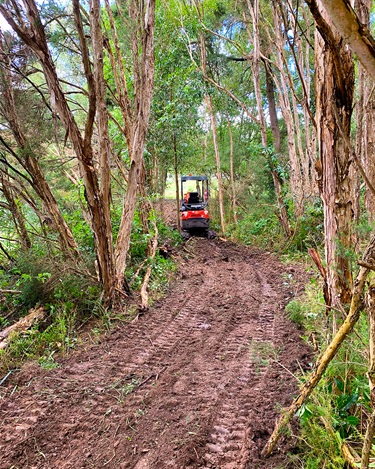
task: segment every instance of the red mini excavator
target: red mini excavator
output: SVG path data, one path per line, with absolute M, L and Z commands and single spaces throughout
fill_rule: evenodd
M 203 235 L 209 238 L 213 238 L 217 235 L 214 231 L 210 230 L 210 218 L 207 208 L 209 200 L 209 195 L 208 180 L 207 176 L 196 176 L 190 175 L 181 177 L 181 219 L 182 235 L 184 239 L 188 239 L 192 234 Z

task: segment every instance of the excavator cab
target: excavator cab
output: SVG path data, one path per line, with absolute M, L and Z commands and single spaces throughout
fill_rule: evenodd
M 193 234 L 202 234 L 207 237 L 212 238 L 216 236 L 214 232 L 210 230 L 210 220 L 209 213 L 207 208 L 209 200 L 209 189 L 207 176 L 196 176 L 190 175 L 181 177 L 181 220 L 182 234 L 185 239 L 187 239 Z

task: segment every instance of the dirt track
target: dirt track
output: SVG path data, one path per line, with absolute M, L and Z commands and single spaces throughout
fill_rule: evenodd
M 69 357 L 60 360 L 60 368 L 50 371 L 43 371 L 35 365 L 28 367 L 2 389 L 0 443 L 0 468 L 80 468 L 191 469 L 195 468 L 244 469 L 285 467 L 285 453 L 287 449 L 282 441 L 278 452 L 265 461 L 260 458 L 260 452 L 272 429 L 278 409 L 290 402 L 296 390 L 296 384 L 292 374 L 306 363 L 309 352 L 299 339 L 299 332 L 285 318 L 284 307 L 291 297 L 293 269 L 286 270 L 271 254 L 219 241 L 196 238 L 190 240 L 185 248 L 190 251 L 169 294 L 137 321 L 129 325 L 120 325 L 100 343 L 75 352 Z

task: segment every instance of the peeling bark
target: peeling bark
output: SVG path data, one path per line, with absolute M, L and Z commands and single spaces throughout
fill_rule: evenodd
M 113 293 L 113 255 L 107 234 L 112 230 L 107 225 L 106 211 L 100 190 L 98 176 L 95 169 L 91 141 L 93 124 L 96 108 L 96 100 L 93 80 L 86 41 L 83 31 L 79 1 L 73 0 L 73 10 L 79 38 L 85 74 L 87 79 L 89 98 L 89 109 L 86 120 L 85 133 L 83 137 L 67 101 L 66 97 L 61 87 L 55 66 L 48 46 L 44 28 L 35 0 L 24 0 L 24 10 L 22 15 L 21 9 L 16 2 L 7 2 L 0 4 L 0 11 L 9 24 L 19 37 L 36 55 L 42 67 L 50 95 L 52 109 L 59 115 L 60 119 L 66 130 L 76 155 L 85 189 L 85 196 L 91 220 L 99 269 L 100 279 L 103 285 L 105 299 L 110 299 Z
M 155 0 L 146 0 L 141 2 L 140 9 L 137 5 L 137 1 L 133 1 L 128 9 L 134 26 L 138 25 L 133 32 L 132 40 L 134 76 L 134 113 L 129 114 L 130 110 L 126 101 L 123 113 L 129 123 L 131 130 L 128 136 L 128 148 L 131 161 L 128 177 L 128 184 L 124 202 L 124 206 L 118 236 L 116 242 L 115 256 L 116 266 L 116 285 L 121 289 L 125 279 L 124 275 L 130 243 L 131 228 L 137 201 L 137 190 L 143 161 L 143 157 L 150 115 L 154 78 L 154 38 L 155 16 Z M 143 51 L 139 56 L 139 47 Z
M 12 150 L 12 155 L 30 176 L 29 182 L 42 201 L 50 223 L 59 234 L 59 238 L 61 249 L 65 256 L 74 259 L 80 258 L 78 246 L 70 229 L 64 219 L 54 196 L 28 140 L 26 135 L 21 126 L 15 101 L 13 83 L 11 73 L 11 65 L 9 56 L 5 53 L 3 39 L 1 36 L 0 41 L 0 52 L 4 66 L 0 68 L 3 84 L 3 94 L 4 104 L 1 108 L 2 115 L 8 122 L 13 134 L 14 139 L 20 150 L 19 154 Z M 9 144 L 7 150 L 11 151 L 11 148 Z M 24 232 L 25 239 L 29 239 Z
M 349 0 L 320 0 L 329 15 L 332 22 L 339 32 L 345 43 L 349 45 L 374 81 L 375 79 L 375 41 L 367 24 L 359 19 Z M 310 9 L 317 8 L 316 4 L 316 0 L 306 0 L 310 7 Z
M 324 36 L 316 35 L 316 102 L 320 158 L 319 167 L 321 171 L 320 191 L 324 209 L 325 247 L 325 252 L 327 267 L 327 281 L 333 306 L 350 302 L 352 282 L 351 268 L 347 253 L 352 248 L 352 240 L 351 227 L 353 215 L 350 173 L 350 151 L 341 133 L 350 140 L 350 130 L 354 85 L 354 67 L 351 54 L 342 39 L 328 22 L 324 10 L 314 8 L 312 12 L 319 29 Z

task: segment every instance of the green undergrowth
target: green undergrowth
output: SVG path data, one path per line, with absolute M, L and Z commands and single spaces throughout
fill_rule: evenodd
M 297 413 L 297 418 L 300 424 L 299 442 L 294 454 L 290 455 L 291 467 L 314 469 L 327 468 L 332 469 L 345 468 L 345 463 L 341 453 L 342 442 L 345 442 L 360 455 L 368 417 L 371 413 L 369 385 L 367 376 L 368 364 L 368 324 L 366 313 L 362 312 L 360 319 L 356 325 L 355 330 L 343 343 L 336 356 L 329 365 L 323 377 L 309 399 Z M 333 312 L 326 312 L 322 295 L 322 286 L 318 280 L 312 279 L 302 297 L 292 300 L 286 307 L 287 316 L 301 329 L 301 335 L 312 347 L 323 352 L 332 336 L 332 318 L 334 313 L 339 327 L 345 313 Z M 301 385 L 308 377 L 308 373 L 300 375 Z M 311 362 L 312 367 L 320 354 L 316 351 L 316 356 Z
M 66 262 L 56 263 L 47 262 L 46 259 L 36 258 L 30 253 L 17 265 L 1 276 L 2 282 L 19 289 L 19 294 L 7 294 L 1 308 L 2 328 L 7 327 L 29 313 L 33 309 L 43 305 L 45 315 L 43 319 L 26 331 L 22 332 L 12 332 L 7 348 L 0 351 L 0 368 L 3 372 L 11 369 L 18 368 L 27 360 L 37 360 L 43 368 L 52 368 L 56 366 L 55 357 L 56 353 L 65 353 L 76 346 L 79 340 L 79 328 L 92 317 L 101 317 L 102 313 L 100 298 L 101 290 L 94 277 L 87 272 L 78 272 Z
M 294 217 L 292 203 L 286 202 L 290 221 L 291 237 L 286 237 L 279 219 L 277 207 L 275 204 L 257 203 L 251 207 L 251 210 L 247 212 L 238 210 L 238 222 L 229 224 L 226 234 L 235 241 L 247 245 L 253 245 L 264 249 L 292 254 L 302 253 L 306 253 L 310 247 L 316 248 L 321 246 L 323 242 L 323 210 L 320 200 L 314 200 L 307 203 L 302 216 Z
M 52 257 L 43 245 L 38 245 L 10 264 L 1 266 L 0 275 L 0 330 L 4 329 L 28 314 L 34 308 L 43 306 L 46 315 L 43 319 L 26 331 L 11 333 L 8 346 L 0 352 L 0 380 L 11 370 L 20 368 L 25 361 L 35 360 L 42 368 L 50 369 L 58 366 L 57 357 L 70 351 L 85 340 L 95 342 L 99 340 L 102 333 L 109 330 L 120 321 L 127 322 L 133 319 L 136 314 L 136 306 L 132 306 L 132 302 L 137 302 L 137 291 L 141 286 L 146 269 L 151 265 L 152 271 L 149 286 L 150 303 L 163 294 L 176 269 L 176 261 L 169 254 L 182 241 L 179 233 L 171 229 L 160 218 L 154 218 L 158 228 L 158 245 L 166 248 L 158 251 L 153 259 L 147 257 L 147 246 L 154 233 L 143 233 L 138 213 L 136 214 L 133 225 L 128 266 L 126 276 L 134 295 L 117 308 L 103 308 L 101 288 L 96 279 L 93 251 L 90 248 L 90 244 L 83 240 L 85 263 L 77 266 L 62 259 L 56 252 Z

